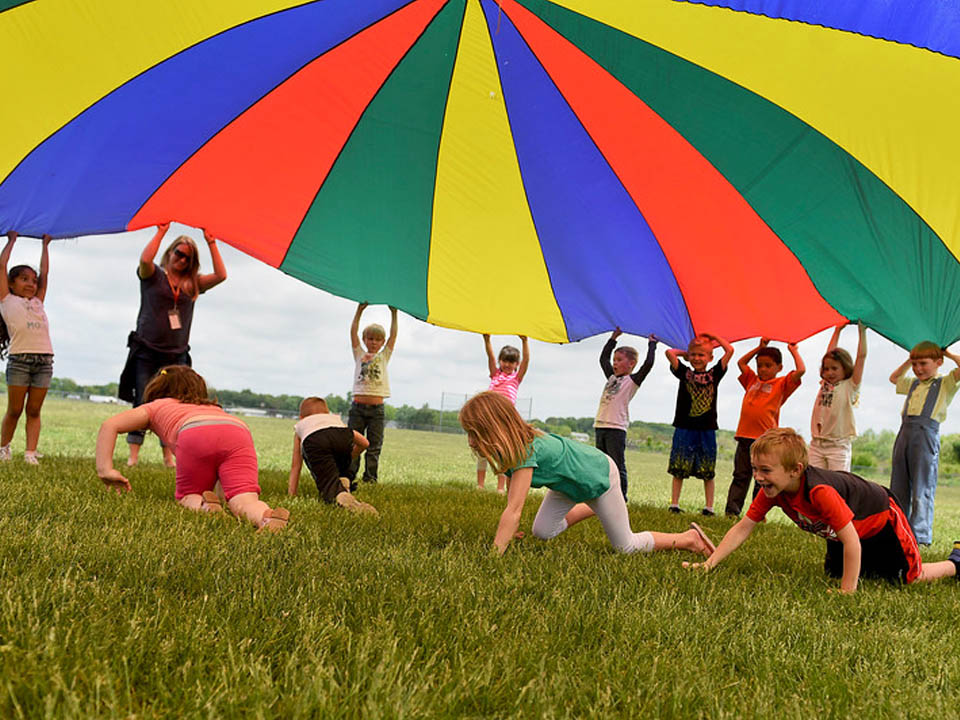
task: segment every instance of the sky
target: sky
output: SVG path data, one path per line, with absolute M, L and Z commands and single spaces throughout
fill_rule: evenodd
M 229 279 L 197 300 L 191 336 L 193 366 L 214 387 L 274 394 L 345 396 L 351 388 L 352 363 L 348 329 L 357 304 L 321 291 L 220 243 Z M 134 327 L 140 300 L 136 270 L 140 252 L 155 231 L 151 230 L 56 241 L 51 245 L 50 278 L 46 303 L 55 355 L 55 374 L 87 385 L 117 381 L 126 357 L 126 337 Z M 434 326 L 400 313 L 398 339 L 390 366 L 391 404 L 440 407 L 442 393 L 464 396 L 487 388 L 488 374 L 481 335 Z M 533 418 L 594 416 L 604 380 L 597 358 L 608 334 L 561 346 L 531 340 L 531 366 L 520 390 L 520 398 L 531 398 Z M 887 377 L 907 356 L 905 351 L 868 330 L 868 354 L 857 417 L 858 430 L 898 429 L 901 403 Z M 653 368 L 631 404 L 631 420 L 671 423 L 678 386 L 660 345 Z M 830 337 L 829 329 L 799 344 L 808 370 L 802 385 L 781 409 L 781 425 L 795 428 L 808 438 L 810 417 L 819 381 L 819 364 Z M 720 386 L 718 408 L 720 428 L 735 429 L 743 396 L 735 365 L 735 359 L 756 345 L 756 340 L 736 342 L 734 359 Z M 193 236 L 201 249 L 201 272 L 211 272 L 211 261 L 200 231 L 174 224 L 160 248 L 182 232 Z M 40 241 L 21 237 L 10 263 L 39 263 Z M 360 326 L 376 321 L 389 328 L 389 310 L 383 305 L 366 310 Z M 849 326 L 839 344 L 855 355 L 857 332 Z M 619 344 L 633 344 L 644 357 L 647 339 L 623 335 Z M 495 353 L 504 344 L 520 345 L 516 337 L 494 336 Z M 948 417 L 942 433 L 960 432 L 960 421 Z M 783 350 L 785 372 L 793 367 L 784 343 L 774 343 Z M 490 292 L 505 291 L 491 283 Z

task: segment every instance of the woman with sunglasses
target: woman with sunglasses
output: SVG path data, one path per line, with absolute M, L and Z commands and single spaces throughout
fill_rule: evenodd
M 141 254 L 137 272 L 140 283 L 140 304 L 136 329 L 128 337 L 128 358 L 120 379 L 119 398 L 132 402 L 135 408 L 142 403 L 144 388 L 157 371 L 168 365 L 190 365 L 189 339 L 194 303 L 198 295 L 223 282 L 228 277 L 214 237 L 204 230 L 204 236 L 209 248 L 213 265 L 213 273 L 199 274 L 198 248 L 190 237 L 181 235 L 166 248 L 158 265 L 153 261 L 170 224 L 158 225 L 157 231 Z M 143 430 L 127 433 L 129 452 L 128 466 L 136 465 L 144 436 Z M 175 464 L 170 448 L 164 447 L 164 462 L 171 467 Z

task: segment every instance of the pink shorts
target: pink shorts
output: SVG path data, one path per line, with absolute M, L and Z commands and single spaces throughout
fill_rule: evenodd
M 231 422 L 215 423 L 183 428 L 178 435 L 175 448 L 176 462 L 176 477 L 175 496 L 177 500 L 189 494 L 198 494 L 213 489 L 218 477 L 227 500 L 240 493 L 253 492 L 260 494 L 257 457 L 250 432 L 246 427 Z

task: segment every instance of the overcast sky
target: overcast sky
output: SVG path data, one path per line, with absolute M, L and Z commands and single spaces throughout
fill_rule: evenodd
M 356 305 L 298 281 L 220 243 L 229 278 L 197 301 L 191 339 L 194 367 L 215 387 L 275 394 L 347 394 L 353 366 L 347 332 Z M 57 241 L 51 245 L 51 279 L 46 302 L 55 354 L 55 374 L 87 385 L 117 381 L 126 356 L 126 336 L 134 327 L 139 301 L 136 268 L 139 254 L 154 231 L 145 230 L 131 233 Z M 391 404 L 439 407 L 442 392 L 466 394 L 487 388 L 487 371 L 481 335 L 432 326 L 401 313 L 395 353 L 390 365 Z M 597 360 L 605 335 L 563 346 L 531 341 L 531 364 L 519 396 L 532 398 L 533 417 L 594 415 L 604 380 Z M 857 419 L 858 429 L 897 429 L 901 404 L 887 378 L 906 355 L 905 351 L 869 331 L 869 350 Z M 660 346 L 653 369 L 631 404 L 631 419 L 671 423 L 677 386 Z M 780 424 L 794 427 L 809 438 L 809 421 L 819 379 L 818 367 L 830 335 L 825 331 L 799 345 L 808 369 L 801 388 L 784 404 Z M 743 394 L 733 367 L 720 385 L 719 416 L 721 428 L 735 429 Z M 18 241 L 11 263 L 38 264 L 40 241 L 24 238 Z M 174 224 L 166 240 L 184 232 L 194 235 L 201 249 L 201 272 L 210 272 L 211 262 L 200 232 Z M 389 312 L 384 306 L 367 309 L 362 322 L 389 325 Z M 846 328 L 840 345 L 855 354 L 856 330 Z M 622 336 L 620 342 L 634 344 L 644 356 L 646 339 Z M 755 345 L 755 340 L 736 343 L 734 360 Z M 960 432 L 960 422 L 948 416 L 943 433 Z M 505 343 L 518 344 L 516 338 L 495 336 L 495 351 Z M 787 370 L 793 362 L 781 343 Z

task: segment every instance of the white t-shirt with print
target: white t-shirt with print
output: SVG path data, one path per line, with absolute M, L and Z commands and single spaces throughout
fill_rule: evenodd
M 387 365 L 392 354 L 392 349 L 386 346 L 371 358 L 364 359 L 368 354 L 362 346 L 353 347 L 355 362 L 354 380 L 352 392 L 354 396 L 365 395 L 385 398 L 390 396 L 390 389 Z

